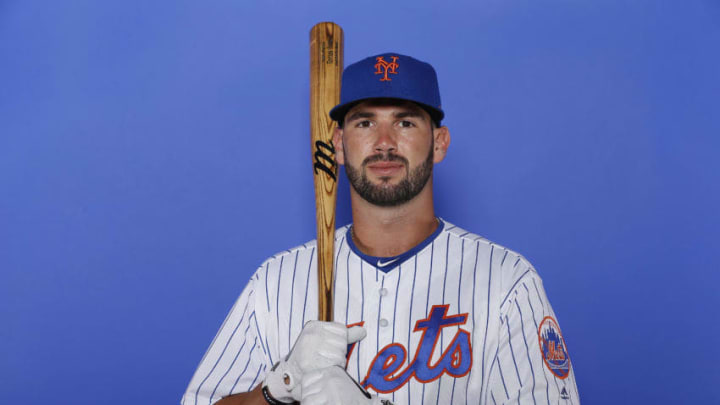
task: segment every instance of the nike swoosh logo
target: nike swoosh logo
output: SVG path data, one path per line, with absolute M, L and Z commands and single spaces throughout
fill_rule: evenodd
M 398 260 L 398 258 L 397 258 L 384 262 L 380 260 L 378 260 L 377 265 L 379 267 L 384 267 Z

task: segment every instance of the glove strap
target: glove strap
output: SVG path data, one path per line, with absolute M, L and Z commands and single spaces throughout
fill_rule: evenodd
M 266 402 L 271 405 L 286 405 L 290 403 L 288 403 L 279 401 L 274 398 L 273 398 L 268 389 L 267 386 L 263 386 L 262 391 L 263 396 Z

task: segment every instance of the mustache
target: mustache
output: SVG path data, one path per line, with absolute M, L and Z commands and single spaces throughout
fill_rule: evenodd
M 365 166 L 369 164 L 382 161 L 387 162 L 401 162 L 407 166 L 409 164 L 408 160 L 404 157 L 391 153 L 382 153 L 374 155 L 368 157 L 363 160 L 362 165 Z

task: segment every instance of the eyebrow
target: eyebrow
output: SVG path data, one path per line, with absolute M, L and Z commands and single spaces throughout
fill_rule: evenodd
M 356 119 L 365 118 L 372 118 L 376 115 L 374 113 L 368 112 L 358 111 L 353 113 L 344 120 L 347 122 L 352 121 Z
M 425 116 L 418 111 L 414 110 L 408 110 L 410 111 L 406 111 L 395 114 L 395 118 L 409 118 L 407 117 L 414 118 L 419 118 L 424 120 Z
M 419 118 L 424 120 L 425 116 L 419 111 L 413 110 L 407 110 L 394 114 L 394 118 Z M 371 118 L 375 117 L 375 114 L 371 112 L 362 111 L 358 111 L 353 113 L 345 119 L 346 123 L 357 119 L 366 118 Z

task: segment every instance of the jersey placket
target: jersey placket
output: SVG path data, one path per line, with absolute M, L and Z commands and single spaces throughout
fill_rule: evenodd
M 387 273 L 377 270 L 378 274 L 378 281 L 373 284 L 374 289 L 373 296 L 374 312 L 368 320 L 375 325 L 374 336 L 369 336 L 374 343 L 376 350 L 368 354 L 366 358 L 367 363 L 366 374 L 378 353 L 382 352 L 383 348 L 393 343 L 393 331 L 395 319 L 394 307 L 394 303 L 397 293 L 395 289 L 397 282 L 398 270 L 397 268 Z M 381 394 L 379 395 L 384 398 L 391 398 L 391 394 Z

